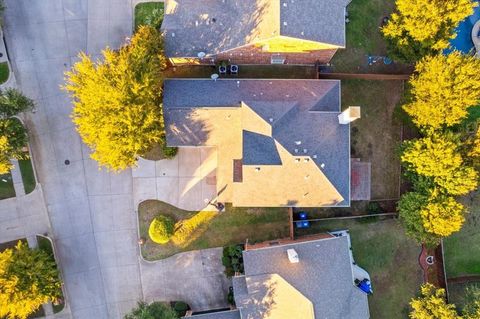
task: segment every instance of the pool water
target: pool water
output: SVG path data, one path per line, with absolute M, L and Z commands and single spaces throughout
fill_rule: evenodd
M 471 37 L 471 33 L 473 26 L 480 18 L 480 6 L 478 6 L 474 10 L 474 14 L 469 17 L 460 23 L 460 24 L 456 30 L 457 38 L 450 40 L 451 48 L 444 50 L 444 53 L 447 54 L 454 50 L 458 50 L 464 53 L 470 53 L 474 46 Z M 478 1 L 480 5 L 480 0 Z

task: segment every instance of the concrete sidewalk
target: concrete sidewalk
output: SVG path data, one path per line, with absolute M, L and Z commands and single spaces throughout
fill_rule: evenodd
M 61 317 L 86 318 L 120 318 L 142 298 L 136 229 L 136 220 L 133 205 L 131 171 L 126 171 L 121 174 L 112 174 L 99 170 L 97 164 L 89 158 L 89 150 L 83 145 L 70 119 L 70 114 L 72 107 L 70 99 L 60 88 L 64 81 L 64 72 L 70 69 L 80 50 L 97 57 L 106 45 L 117 49 L 132 32 L 132 5 L 130 0 L 5 0 L 5 35 L 11 61 L 19 88 L 36 102 L 36 112 L 27 115 L 25 121 L 30 133 L 30 145 L 36 166 L 38 181 L 42 186 L 65 283 L 71 315 L 63 313 Z M 22 222 L 30 222 L 25 217 Z

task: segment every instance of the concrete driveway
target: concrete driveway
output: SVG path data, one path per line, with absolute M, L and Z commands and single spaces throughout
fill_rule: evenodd
M 133 204 L 131 170 L 114 175 L 99 170 L 97 164 L 89 158 L 89 151 L 81 142 L 70 120 L 71 105 L 69 97 L 59 87 L 63 82 L 63 72 L 71 67 L 80 50 L 96 56 L 106 45 L 117 48 L 132 31 L 132 8 L 130 0 L 5 0 L 5 35 L 10 57 L 19 88 L 27 95 L 35 99 L 37 105 L 36 112 L 26 118 L 27 127 L 30 131 L 32 152 L 35 158 L 39 181 L 42 185 L 66 287 L 71 314 L 66 313 L 61 317 L 86 318 L 120 318 L 142 298 L 135 216 Z M 68 158 L 70 165 L 64 164 Z
M 231 281 L 224 276 L 223 272 L 224 268 L 221 262 L 222 252 L 222 248 L 214 248 L 178 254 L 157 262 L 150 262 L 142 261 L 141 265 L 142 279 L 145 300 L 148 302 L 155 300 L 182 300 L 186 302 L 196 311 L 224 308 L 228 306 L 226 298 Z
M 194 211 L 198 211 L 208 207 L 208 203 L 216 197 L 216 181 L 217 153 L 216 148 L 208 147 L 195 148 L 180 148 L 178 154 L 174 159 L 168 160 L 152 161 L 140 159 L 138 163 L 138 167 L 132 170 L 133 180 L 133 192 L 135 207 L 141 202 L 148 199 L 157 199 L 186 210 Z

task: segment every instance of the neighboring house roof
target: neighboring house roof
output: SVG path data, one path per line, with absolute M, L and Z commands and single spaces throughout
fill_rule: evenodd
M 240 309 L 242 319 L 290 319 L 294 318 L 311 319 L 315 319 L 313 303 L 278 274 L 263 274 L 261 275 L 235 278 L 234 293 L 236 303 Z M 244 280 L 245 290 L 238 289 L 238 281 Z
M 347 237 L 334 237 L 327 239 L 316 240 L 244 251 L 243 256 L 245 271 L 245 277 L 234 278 L 233 284 L 236 304 L 240 311 L 243 319 L 297 318 L 336 319 L 365 319 L 369 318 L 367 295 L 354 286 L 349 243 Z M 297 303 L 304 310 L 305 305 L 302 299 L 298 299 L 296 294 L 291 294 L 291 288 L 303 297 L 313 304 L 314 316 L 309 315 L 298 317 L 271 316 L 279 306 L 280 301 L 295 309 L 291 302 Z M 294 248 L 299 258 L 299 263 L 290 263 L 286 250 Z M 265 293 L 256 293 L 256 286 L 261 286 L 263 291 L 269 291 L 270 298 L 264 298 Z M 281 297 L 287 292 L 292 295 L 292 300 L 285 300 Z M 283 278 L 280 285 L 278 279 L 272 282 L 272 274 L 276 278 Z M 257 313 L 253 316 L 245 316 L 251 313 Z M 288 283 L 288 288 L 284 283 Z
M 162 25 L 162 29 L 165 33 L 165 47 L 166 55 L 170 57 L 196 57 L 198 53 L 215 54 L 253 43 L 279 36 L 284 36 L 327 44 L 345 48 L 345 8 L 350 0 L 201 0 L 166 0 L 165 16 Z
M 217 146 L 219 155 L 217 174 L 217 189 L 225 189 L 223 198 L 237 206 L 348 206 L 350 202 L 350 156 L 349 125 L 340 125 L 338 119 L 340 111 L 340 82 L 336 80 L 231 80 L 170 79 L 165 81 L 163 102 L 167 144 L 171 146 Z M 233 183 L 233 161 L 242 159 L 242 182 Z

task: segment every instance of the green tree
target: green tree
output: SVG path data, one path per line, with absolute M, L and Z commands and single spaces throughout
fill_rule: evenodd
M 468 115 L 468 108 L 480 104 L 480 59 L 468 55 L 464 55 L 459 52 L 454 52 L 448 55 L 438 55 L 424 58 L 416 64 L 416 71 L 409 82 L 411 89 L 410 93 L 411 97 L 411 101 L 403 106 L 404 110 L 411 116 L 414 123 L 420 127 L 432 129 L 440 129 L 444 127 L 449 127 L 459 123 Z
M 423 138 L 414 140 L 406 141 L 403 145 L 401 160 L 406 169 L 415 174 L 421 175 L 433 179 L 434 183 L 442 189 L 448 194 L 455 195 L 464 195 L 477 188 L 478 182 L 478 174 L 474 168 L 466 165 L 458 149 L 459 145 L 458 137 L 450 133 L 438 133 L 438 132 Z
M 17 318 L 23 319 L 35 311 L 44 303 L 55 301 L 61 295 L 61 284 L 57 268 L 55 263 L 48 254 L 38 249 L 30 249 L 20 241 L 14 249 L 7 249 L 0 254 L 0 317 Z
M 392 14 L 388 23 L 382 28 L 382 32 L 387 39 L 391 50 L 390 55 L 407 62 L 413 62 L 425 56 L 438 53 L 449 46 L 449 41 L 454 35 L 454 31 L 460 22 L 473 13 L 473 9 L 478 4 L 472 0 L 396 0 L 396 12 Z
M 80 54 L 80 61 L 75 64 L 72 71 L 66 73 L 67 80 L 65 88 L 74 99 L 74 107 L 72 118 L 82 139 L 93 151 L 91 157 L 101 165 L 115 171 L 121 170 L 134 165 L 138 157 L 146 153 L 153 145 L 164 142 L 164 127 L 162 111 L 162 71 L 166 69 L 167 63 L 163 49 L 163 40 L 160 32 L 151 27 L 141 26 L 132 38 L 130 43 L 115 51 L 109 49 L 103 50 L 103 61 L 94 62 L 85 54 Z
M 13 116 L 17 115 L 23 112 L 31 111 L 35 105 L 33 100 L 27 97 L 20 91 L 13 88 L 9 88 L 4 91 L 0 90 L 0 116 L 4 118 L 9 118 Z
M 457 313 L 455 306 L 450 304 L 447 304 L 445 296 L 445 289 L 436 289 L 432 284 L 426 284 L 421 287 L 421 295 L 417 298 L 412 299 L 410 303 L 412 310 L 409 316 L 412 319 L 460 319 L 461 317 Z
M 441 237 L 435 234 L 433 234 L 427 231 L 424 226 L 424 220 L 421 213 L 429 203 L 429 196 L 427 195 L 415 192 L 410 192 L 403 195 L 398 203 L 399 218 L 404 228 L 407 235 L 422 244 L 426 244 L 428 246 L 433 247 L 439 244 Z
M 444 195 L 439 195 L 434 193 L 427 204 L 427 205 L 422 208 L 420 212 L 423 222 L 423 228 L 429 233 L 439 237 L 446 237 L 460 230 L 464 222 L 465 207 L 459 203 L 452 197 Z
M 179 318 L 176 312 L 169 306 L 163 303 L 159 302 L 154 302 L 150 304 L 143 302 L 138 302 L 137 308 L 134 309 L 128 314 L 123 318 L 128 319 L 177 319 Z

